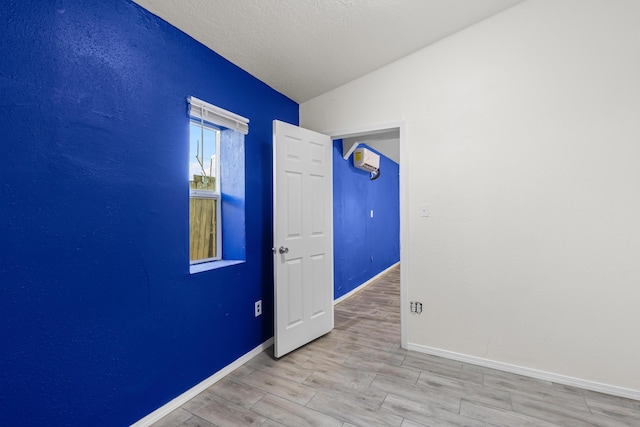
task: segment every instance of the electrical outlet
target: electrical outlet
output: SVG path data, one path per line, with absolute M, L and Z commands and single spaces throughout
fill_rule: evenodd
M 259 300 L 255 302 L 255 317 L 257 317 L 261 315 L 262 313 L 262 302 L 263 301 Z
M 410 304 L 410 312 L 413 314 L 421 314 L 422 312 L 423 306 L 421 302 L 417 302 L 411 301 Z

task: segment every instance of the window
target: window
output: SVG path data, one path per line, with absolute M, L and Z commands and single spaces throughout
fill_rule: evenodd
M 192 273 L 244 261 L 245 253 L 244 192 L 244 137 L 248 132 L 248 120 L 193 97 L 189 97 L 190 134 L 189 139 L 189 257 Z M 223 239 L 223 234 L 227 234 L 228 238 Z
M 189 210 L 190 232 L 190 263 L 198 263 L 221 259 L 221 205 L 219 172 L 220 130 L 199 122 L 191 120 L 190 127 L 189 174 L 190 196 Z

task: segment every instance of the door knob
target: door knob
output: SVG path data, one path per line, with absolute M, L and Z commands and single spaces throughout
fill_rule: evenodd
M 285 254 L 289 252 L 289 249 L 282 246 L 279 249 L 279 253 L 281 254 Z

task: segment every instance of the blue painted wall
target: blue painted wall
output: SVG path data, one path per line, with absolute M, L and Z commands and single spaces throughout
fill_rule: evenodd
M 55 0 L 5 0 L 0 15 L 0 140 L 0 420 L 1 426 L 28 425 L 67 426 L 76 425 L 121 426 L 133 423 L 273 336 L 272 306 L 271 201 L 272 119 L 298 123 L 298 105 L 164 22 L 126 0 Z M 186 98 L 190 94 L 251 119 L 246 145 L 246 263 L 196 275 L 189 275 L 187 154 L 189 134 Z M 253 302 L 262 298 L 265 315 L 254 319 Z
M 353 155 L 347 160 L 342 159 L 342 140 L 335 140 L 333 148 L 334 180 L 334 295 L 336 299 L 344 295 L 400 260 L 399 215 L 399 165 L 383 155 L 380 158 L 381 175 L 378 179 L 371 181 L 369 172 L 359 170 L 353 166 Z M 364 147 L 381 154 L 362 143 L 359 147 Z M 370 210 L 374 210 L 374 217 L 370 217 Z

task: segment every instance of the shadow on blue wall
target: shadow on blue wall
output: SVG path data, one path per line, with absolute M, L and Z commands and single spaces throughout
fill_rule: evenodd
M 272 196 L 272 119 L 298 124 L 298 105 L 173 27 L 129 1 L 68 0 L 51 2 L 9 0 L 3 9 L 0 25 L 4 41 L 0 44 L 0 128 L 3 154 L 0 158 L 0 343 L 0 425 L 64 425 L 121 426 L 135 422 L 273 336 Z M 189 275 L 187 162 L 189 126 L 186 99 L 190 94 L 251 119 L 246 142 L 246 255 L 246 263 L 209 272 Z M 252 304 L 262 298 L 264 315 L 255 319 Z
M 353 167 L 353 155 L 347 160 L 342 159 L 342 140 L 335 140 L 333 150 L 334 178 L 334 298 L 338 298 L 348 293 L 374 276 L 400 261 L 399 214 L 399 165 L 383 155 L 380 156 L 381 176 L 375 180 L 370 180 L 370 173 Z M 380 154 L 366 145 L 359 145 Z M 371 218 L 371 209 L 374 213 Z

